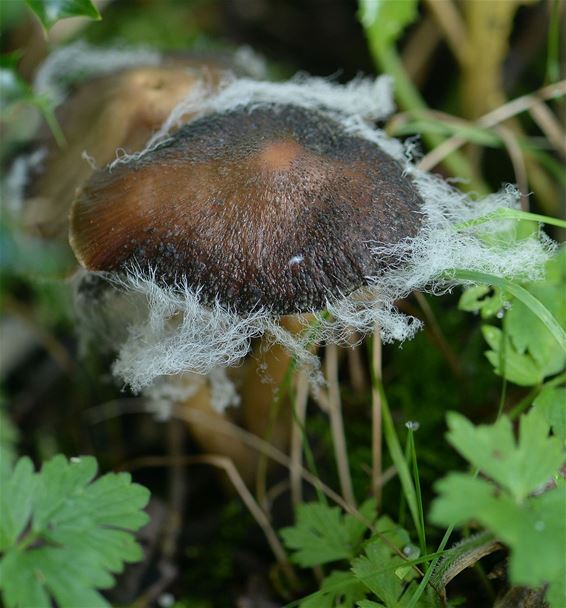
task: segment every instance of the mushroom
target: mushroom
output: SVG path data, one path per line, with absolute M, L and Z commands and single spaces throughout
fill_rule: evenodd
M 133 271 L 182 297 L 185 288 L 194 292 L 200 315 L 206 307 L 222 311 L 230 326 L 236 317 L 271 319 L 271 331 L 288 340 L 299 335 L 305 324 L 298 319 L 279 317 L 323 310 L 327 302 L 361 287 L 387 260 L 375 260 L 370 251 L 375 238 L 391 244 L 418 232 L 420 199 L 399 163 L 374 143 L 349 131 L 328 111 L 293 104 L 271 102 L 259 105 L 255 102 L 227 111 L 205 112 L 156 146 L 97 171 L 78 193 L 70 213 L 70 241 L 77 258 L 86 270 L 116 279 Z M 204 331 L 216 322 L 191 316 L 188 320 L 195 333 L 188 340 L 174 314 L 166 322 L 170 334 L 182 336 L 156 353 L 148 344 L 154 341 L 146 334 L 144 341 L 146 354 L 122 357 L 114 369 L 136 389 L 145 387 L 156 376 L 192 372 L 209 373 L 215 365 L 236 362 L 220 354 L 219 360 L 204 355 L 204 363 L 153 370 L 164 352 L 170 365 L 175 351 L 207 349 L 225 339 L 224 334 L 213 338 Z M 273 339 L 268 335 L 254 347 L 254 354 L 240 374 L 242 402 L 241 417 L 250 431 L 265 436 L 274 389 L 282 380 L 290 362 L 290 354 L 277 345 L 265 348 Z M 280 408 L 283 419 L 272 436 L 278 446 L 286 446 L 291 425 L 289 408 Z M 253 459 L 243 457 L 224 443 L 246 479 L 250 479 L 254 468 Z M 200 407 L 202 391 L 188 403 L 192 409 Z M 271 380 L 267 383 L 258 382 L 258 371 Z M 253 329 L 248 336 L 261 336 L 261 329 Z M 192 433 L 205 444 L 195 425 Z M 237 349 L 240 357 L 250 348 Z M 118 345 L 123 354 L 127 340 Z
M 258 107 L 242 107 L 232 111 L 209 114 L 188 123 L 169 139 L 140 157 L 96 172 L 82 189 L 73 204 L 70 219 L 70 243 L 80 264 L 89 271 L 121 272 L 135 267 L 165 285 L 188 284 L 205 304 L 217 303 L 243 316 L 261 308 L 277 315 L 320 311 L 327 302 L 357 290 L 392 260 L 375 258 L 371 243 L 394 244 L 418 234 L 422 201 L 410 179 L 403 175 L 403 166 L 371 141 L 349 133 L 339 122 L 322 112 L 288 104 L 274 104 Z
M 473 221 L 465 231 L 458 225 L 502 206 L 515 206 L 518 194 L 511 188 L 480 203 L 471 200 L 438 178 L 418 171 L 407 159 L 404 148 L 373 126 L 392 110 L 388 79 L 358 80 L 345 86 L 305 77 L 285 83 L 263 83 L 242 78 L 222 82 L 204 95 L 182 99 L 140 151 L 139 147 L 150 131 L 146 130 L 125 156 L 96 171 L 79 189 L 70 213 L 70 243 L 84 271 L 79 273 L 78 308 L 83 316 L 108 324 L 107 337 L 118 353 L 113 372 L 138 392 L 167 377 L 191 384 L 191 374 L 209 374 L 219 366 L 230 366 L 230 379 L 241 384 L 242 416 L 250 425 L 265 424 L 271 392 L 248 390 L 260 371 L 279 383 L 292 357 L 315 368 L 318 362 L 311 349 L 312 343 L 347 341 L 353 328 L 362 336 L 379 324 L 384 341 L 408 339 L 416 330 L 419 323 L 398 313 L 393 303 L 416 289 L 447 290 L 455 283 L 445 278 L 451 267 L 508 275 L 535 276 L 551 247 L 534 238 L 514 246 L 505 241 L 482 241 Z M 209 409 L 213 397 L 205 389 L 191 401 Z M 302 313 L 315 314 L 317 328 L 301 331 L 307 322 Z M 101 156 L 97 164 L 108 163 L 108 154 Z M 321 309 L 330 312 L 330 318 L 319 315 Z M 261 412 L 250 406 L 257 399 Z M 251 349 L 253 358 L 241 363 Z

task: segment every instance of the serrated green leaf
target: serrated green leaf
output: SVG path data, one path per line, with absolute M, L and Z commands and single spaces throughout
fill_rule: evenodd
M 0 494 L 0 553 L 15 544 L 27 525 L 30 517 L 36 492 L 37 478 L 34 472 L 33 464 L 29 458 L 21 458 L 17 463 L 13 471 L 3 467 L 0 470 L 0 486 L 2 490 Z
M 492 350 L 486 352 L 485 355 L 494 368 L 495 373 L 504 377 L 512 382 L 522 386 L 531 386 L 539 384 L 543 381 L 544 375 L 538 364 L 527 354 L 521 354 L 516 351 L 508 336 L 504 339 L 504 333 L 498 328 L 490 325 L 482 326 L 482 333 L 486 341 Z
M 566 575 L 566 567 L 563 550 L 566 545 L 566 486 L 557 488 L 518 504 L 507 494 L 498 493 L 493 485 L 486 481 L 463 474 L 450 474 L 436 485 L 440 497 L 434 502 L 430 515 L 431 521 L 442 525 L 465 524 L 471 520 L 479 522 L 487 527 L 511 548 L 510 573 L 512 582 L 519 585 L 538 586 L 551 582 L 556 582 Z
M 353 608 L 359 600 L 365 598 L 367 589 L 364 585 L 359 582 L 351 572 L 341 571 L 334 571 L 322 581 L 319 591 L 300 602 L 300 608 Z
M 76 608 L 80 606 L 91 608 L 103 608 L 111 606 L 93 587 L 104 588 L 113 585 L 113 578 L 108 575 L 100 576 L 96 561 L 92 555 L 57 547 L 42 547 L 25 552 L 13 550 L 0 560 L 0 579 L 4 600 L 7 607 L 28 608 L 51 608 L 52 604 L 48 597 L 54 597 L 58 608 Z
M 91 0 L 26 0 L 26 2 L 39 19 L 44 27 L 47 29 L 51 28 L 56 22 L 62 19 L 72 17 L 84 17 L 100 21 L 101 17 L 97 8 L 92 4 Z
M 449 414 L 449 440 L 464 457 L 490 477 L 492 481 L 467 474 L 450 474 L 435 485 L 439 496 L 433 503 L 430 515 L 431 522 L 444 525 L 463 525 L 473 521 L 480 523 L 510 548 L 510 579 L 513 584 L 537 587 L 549 584 L 548 598 L 553 608 L 562 606 L 566 568 L 564 549 L 566 545 L 566 482 L 556 474 L 564 459 L 560 439 L 548 436 L 549 426 L 540 412 L 534 407 L 529 413 L 520 417 L 519 440 L 515 442 L 510 421 L 504 416 L 493 425 L 475 427 L 459 415 Z M 554 476 L 557 486 L 548 485 Z
M 85 457 L 68 461 L 63 455 L 58 455 L 43 465 L 38 484 L 33 520 L 33 530 L 42 531 L 47 528 L 51 518 L 64 516 L 70 510 L 72 511 L 84 488 L 95 477 L 97 470 L 96 460 L 92 457 Z
M 507 333 L 518 353 L 528 352 L 536 363 L 543 378 L 558 373 L 563 369 L 566 362 L 566 355 L 547 328 L 521 301 L 514 301 L 512 307 L 506 314 L 504 321 Z M 555 317 L 563 328 L 566 324 L 566 314 L 564 310 L 566 299 L 563 295 L 566 285 L 536 284 L 529 284 L 528 289 Z
M 340 508 L 330 506 L 320 503 L 305 503 L 298 506 L 296 513 L 296 525 L 281 530 L 280 534 L 286 546 L 293 551 L 291 558 L 294 562 L 304 567 L 309 567 L 343 559 L 350 559 L 354 556 L 366 530 L 364 526 L 353 517 L 342 512 Z M 370 523 L 375 517 L 375 507 L 371 506 L 371 512 Z M 370 514 L 370 506 L 364 506 L 366 514 Z
M 366 549 L 365 555 L 352 561 L 352 570 L 357 579 L 361 582 L 387 606 L 395 606 L 402 594 L 404 589 L 402 581 L 396 576 L 394 571 L 396 567 L 401 565 L 403 560 L 397 556 L 393 557 L 390 549 L 381 541 L 372 542 Z
M 407 568 L 407 562 L 392 548 L 396 547 L 403 555 L 410 551 L 413 558 L 418 555 L 418 551 L 414 553 L 415 547 L 411 543 L 410 537 L 406 531 L 387 517 L 381 517 L 377 523 L 376 529 L 379 534 L 366 546 L 364 555 L 352 561 L 352 571 L 357 579 L 362 583 L 388 608 L 401 608 L 408 605 L 415 586 L 413 568 Z M 428 593 L 417 602 L 416 606 L 423 608 L 430 605 L 430 598 Z
M 492 350 L 485 354 L 498 374 L 519 385 L 528 386 L 540 384 L 546 377 L 559 373 L 566 365 L 565 337 L 566 317 L 566 247 L 562 247 L 556 255 L 548 261 L 545 267 L 546 276 L 544 281 L 526 283 L 523 287 L 511 283 L 510 290 L 515 295 L 506 295 L 505 299 L 510 305 L 504 316 L 503 324 L 507 338 L 502 345 L 501 329 L 491 326 L 482 327 L 485 338 Z M 460 307 L 466 310 L 480 310 L 485 318 L 484 311 L 492 312 L 490 308 L 482 309 L 487 286 L 478 285 L 470 288 L 463 294 Z M 499 284 L 503 280 L 497 279 L 491 283 Z
M 506 278 L 475 271 L 459 269 L 452 269 L 445 273 L 446 277 L 454 278 L 484 284 L 496 286 L 504 290 L 522 302 L 530 311 L 533 314 L 542 321 L 562 350 L 566 353 L 566 330 L 548 309 L 534 296 L 526 289 L 520 285 Z
M 533 403 L 534 408 L 538 410 L 543 416 L 552 429 L 555 435 L 566 443 L 566 387 L 558 387 L 546 386 L 536 398 Z
M 541 485 L 550 479 L 560 467 L 563 459 L 561 443 L 557 438 L 548 437 L 549 427 L 542 415 L 533 410 L 521 417 L 519 439 L 515 443 L 511 422 L 507 417 L 503 416 L 494 425 L 481 425 L 476 427 L 461 415 L 450 412 L 447 417 L 450 431 L 447 436 L 450 443 L 468 460 L 486 475 L 508 490 L 516 501 L 520 502 Z
M 485 285 L 472 285 L 464 290 L 460 298 L 458 305 L 459 309 L 469 312 L 480 312 L 483 320 L 494 316 L 501 310 L 507 302 L 507 299 L 501 290 Z
M 34 474 L 30 459 L 20 459 L 14 470 L 3 482 L 3 488 L 8 487 L 10 491 L 0 493 L 1 499 L 8 493 L 10 497 L 6 502 L 11 516 L 0 520 L 7 522 L 3 550 L 4 554 L 0 561 L 0 588 L 7 608 L 26 608 L 30 606 L 51 606 L 51 597 L 60 608 L 83 606 L 96 607 L 109 605 L 97 590 L 114 585 L 114 574 L 121 572 L 125 563 L 142 559 L 142 552 L 131 532 L 140 528 L 148 519 L 142 509 L 148 503 L 149 491 L 133 482 L 128 474 L 108 474 L 94 481 L 97 469 L 96 460 L 90 456 L 69 460 L 60 455 L 44 464 L 39 474 Z

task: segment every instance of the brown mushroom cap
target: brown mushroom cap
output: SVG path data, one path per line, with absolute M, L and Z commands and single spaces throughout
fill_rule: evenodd
M 81 265 L 92 271 L 122 271 L 136 265 L 145 270 L 152 269 L 159 281 L 169 284 L 186 283 L 200 292 L 205 302 L 217 301 L 243 314 L 261 306 L 281 315 L 322 309 L 328 299 L 349 293 L 362 285 L 388 261 L 375 259 L 371 252 L 372 243 L 390 244 L 415 235 L 419 228 L 422 200 L 398 163 L 375 144 L 359 136 L 348 134 L 336 120 L 316 111 L 290 105 L 271 105 L 207 115 L 181 128 L 172 139 L 138 159 L 96 172 L 77 197 L 71 211 L 70 242 Z

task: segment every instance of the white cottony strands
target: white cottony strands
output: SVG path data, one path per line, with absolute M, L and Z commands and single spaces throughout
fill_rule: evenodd
M 130 47 L 118 48 L 98 48 L 80 41 L 69 45 L 60 47 L 51 52 L 38 71 L 34 81 L 34 89 L 37 95 L 46 95 L 54 103 L 61 103 L 65 98 L 69 87 L 74 83 L 82 81 L 92 77 L 115 72 L 131 67 L 157 65 L 161 62 L 161 54 L 145 47 L 134 48 Z
M 374 127 L 373 122 L 386 117 L 393 110 L 390 80 L 384 77 L 376 80 L 358 79 L 342 87 L 322 79 L 300 76 L 286 83 L 261 82 L 245 79 L 228 78 L 213 96 L 205 82 L 174 110 L 159 132 L 135 158 L 140 158 L 169 136 L 171 130 L 177 128 L 188 111 L 198 110 L 197 117 L 212 112 L 226 112 L 242 106 L 249 107 L 281 103 L 316 109 L 331 116 L 350 132 L 379 146 L 403 164 L 406 178 L 412 180 L 423 201 L 421 228 L 417 236 L 388 246 L 378 242 L 367 243 L 376 258 L 391 260 L 378 275 L 366 277 L 369 285 L 350 294 L 327 302 L 326 315 L 317 310 L 315 320 L 300 337 L 290 333 L 281 326 L 269 309 L 261 308 L 246 314 L 237 314 L 217 303 L 207 306 L 201 304 L 198 291 L 185 283 L 168 286 L 136 268 L 120 275 L 101 274 L 104 295 L 91 301 L 78 290 L 83 315 L 90 325 L 113 327 L 107 320 L 125 310 L 124 297 L 136 302 L 135 309 L 120 317 L 127 330 L 109 343 L 118 353 L 113 372 L 135 391 L 146 388 L 159 378 L 189 372 L 203 375 L 212 373 L 212 393 L 220 408 L 237 403 L 237 396 L 221 368 L 238 364 L 249 351 L 252 339 L 263 335 L 284 346 L 297 358 L 298 363 L 317 372 L 318 360 L 308 349 L 311 342 L 346 342 L 353 328 L 364 335 L 379 324 L 384 342 L 401 341 L 411 338 L 420 326 L 420 322 L 399 312 L 393 303 L 415 290 L 438 294 L 448 291 L 461 282 L 450 277 L 450 269 L 463 269 L 522 279 L 536 279 L 555 245 L 541 234 L 517 241 L 513 239 L 513 223 L 497 221 L 463 229 L 458 224 L 483 216 L 500 208 L 518 207 L 519 192 L 509 185 L 499 193 L 477 200 L 458 191 L 439 177 L 421 172 L 409 161 L 402 145 Z M 289 267 L 301 267 L 304 257 L 299 252 L 288 261 Z M 127 164 L 131 156 L 118 160 Z

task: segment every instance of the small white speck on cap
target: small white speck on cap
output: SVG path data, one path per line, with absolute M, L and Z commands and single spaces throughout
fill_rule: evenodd
M 291 257 L 288 263 L 289 266 L 294 266 L 303 262 L 304 261 L 304 257 L 301 255 L 296 255 L 292 257 Z

